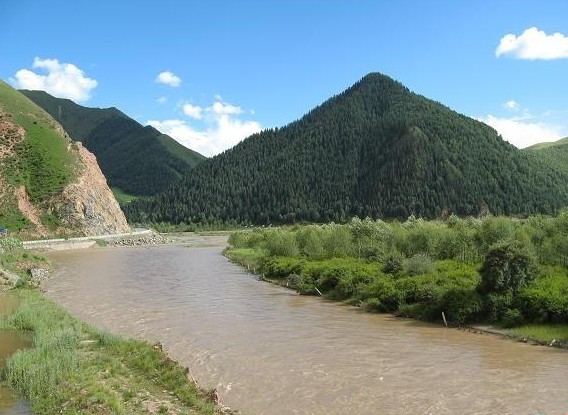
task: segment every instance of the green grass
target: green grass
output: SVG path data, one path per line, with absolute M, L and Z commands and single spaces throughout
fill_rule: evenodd
M 16 155 L 8 158 L 4 161 L 3 172 L 8 182 L 14 186 L 24 185 L 33 201 L 41 201 L 59 192 L 75 178 L 74 166 L 75 162 L 71 154 L 67 149 L 69 142 L 60 132 L 55 129 L 55 124 L 51 117 L 23 95 L 1 81 L 0 86 L 0 105 L 5 112 L 11 115 L 13 122 L 23 127 L 26 132 L 25 140 L 16 147 Z
M 0 107 L 8 119 L 25 129 L 25 139 L 15 146 L 15 154 L 4 158 L 0 165 L 0 173 L 8 185 L 14 188 L 24 185 L 32 201 L 36 204 L 40 203 L 61 192 L 65 186 L 75 180 L 78 168 L 78 163 L 72 151 L 68 151 L 69 140 L 60 132 L 56 129 L 57 125 L 47 113 L 33 103 L 22 94 L 0 80 Z M 11 197 L 12 189 L 8 189 L 8 195 L 0 203 L 0 224 L 14 231 L 25 229 L 29 224 L 21 214 L 16 206 L 15 198 Z M 53 220 L 49 220 L 47 224 L 50 228 L 57 227 L 58 223 L 53 224 Z
M 265 250 L 257 248 L 232 248 L 225 251 L 226 257 L 242 266 L 252 269 L 259 268 L 260 264 L 260 260 L 266 257 L 267 253 Z
M 113 193 L 114 196 L 121 206 L 122 205 L 123 205 L 131 202 L 137 198 L 137 197 L 138 196 L 129 194 L 117 187 L 112 187 L 111 189 Z
M 541 341 L 551 342 L 552 340 L 561 341 L 568 341 L 568 324 L 559 324 L 555 325 L 545 324 L 530 324 L 510 329 L 509 331 L 518 336 L 529 338 Z
M 216 406 L 208 397 L 208 392 L 199 388 L 187 379 L 186 370 L 176 362 L 170 359 L 159 347 L 135 340 L 125 340 L 93 328 L 75 319 L 61 307 L 41 295 L 38 291 L 29 289 L 18 289 L 22 304 L 11 317 L 2 323 L 2 327 L 32 331 L 34 348 L 18 352 L 9 359 L 2 377 L 28 400 L 36 413 L 48 414 L 130 414 L 147 413 L 146 408 L 149 404 L 165 408 L 172 413 L 213 414 Z

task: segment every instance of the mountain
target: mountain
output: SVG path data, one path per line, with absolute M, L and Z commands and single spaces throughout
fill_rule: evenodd
M 427 217 L 435 217 L 452 212 L 463 215 L 474 215 L 483 212 L 524 215 L 536 212 L 551 212 L 568 203 L 567 175 L 507 143 L 490 127 L 411 91 L 400 83 L 382 74 L 372 72 L 344 92 L 330 99 L 298 120 L 282 128 L 267 130 L 249 137 L 231 149 L 202 163 L 175 185 L 153 198 L 128 205 L 126 215 L 133 221 L 207 222 L 219 220 L 261 224 L 303 221 L 343 221 L 352 216 L 383 218 L 405 218 L 412 214 Z
M 73 140 L 82 142 L 85 147 L 95 154 L 110 186 L 131 195 L 152 195 L 158 193 L 177 180 L 202 161 L 204 156 L 183 146 L 173 139 L 150 126 L 143 126 L 115 108 L 102 109 L 83 107 L 67 99 L 56 98 L 42 91 L 20 91 L 55 118 L 69 134 Z
M 544 142 L 535 144 L 529 147 L 525 148 L 525 150 L 540 150 L 552 147 L 556 147 L 561 146 L 568 144 L 568 137 L 566 137 L 556 141 L 550 142 Z
M 95 235 L 128 232 L 129 228 L 123 213 L 110 190 L 94 156 L 81 145 L 68 139 L 65 131 L 52 117 L 22 94 L 0 80 L 0 225 L 24 237 L 56 235 Z
M 543 162 L 567 174 L 568 174 L 568 137 L 567 137 L 554 142 L 547 142 L 539 143 L 525 149 L 523 150 L 541 162 Z

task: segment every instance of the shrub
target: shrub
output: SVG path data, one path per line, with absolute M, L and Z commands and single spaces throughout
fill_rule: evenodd
M 517 241 L 508 241 L 491 246 L 486 256 L 480 271 L 482 279 L 479 288 L 480 293 L 505 293 L 510 291 L 516 293 L 525 286 L 533 282 L 537 272 L 537 267 L 535 258 L 531 255 L 525 247 Z
M 282 256 L 295 257 L 299 255 L 299 250 L 294 233 L 286 230 L 279 229 L 275 230 L 271 230 L 265 234 L 265 238 L 266 248 L 272 256 Z
M 513 295 L 511 291 L 504 293 L 490 293 L 485 296 L 484 307 L 484 315 L 491 321 L 498 321 L 502 319 L 507 311 L 512 307 L 513 301 Z
M 501 323 L 503 327 L 509 328 L 513 327 L 520 326 L 525 323 L 523 315 L 518 309 L 514 308 L 512 309 L 507 309 L 504 314 Z
M 420 275 L 429 273 L 433 273 L 435 270 L 435 265 L 430 256 L 424 253 L 416 254 L 410 258 L 403 260 L 403 266 L 404 272 L 410 275 Z
M 403 256 L 398 253 L 393 253 L 386 258 L 383 265 L 382 270 L 384 273 L 395 275 L 399 273 L 403 270 Z
M 483 298 L 473 289 L 468 289 L 456 288 L 446 291 L 443 296 L 441 307 L 446 313 L 448 318 L 452 324 L 461 325 L 465 323 L 476 321 L 480 318 L 481 313 L 483 309 Z

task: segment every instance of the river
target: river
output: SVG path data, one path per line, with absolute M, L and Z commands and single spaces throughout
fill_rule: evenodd
M 366 314 L 356 308 L 296 294 L 284 288 L 259 281 L 221 255 L 224 239 L 216 237 L 185 240 L 186 245 L 125 248 L 103 248 L 53 253 L 49 255 L 56 269 L 46 287 L 48 296 L 60 303 L 81 319 L 119 334 L 162 343 L 171 356 L 190 368 L 197 381 L 207 387 L 217 387 L 222 402 L 249 415 L 310 414 L 453 414 L 536 414 L 559 415 L 568 413 L 568 353 L 562 350 L 528 345 L 499 338 L 400 319 L 387 315 Z

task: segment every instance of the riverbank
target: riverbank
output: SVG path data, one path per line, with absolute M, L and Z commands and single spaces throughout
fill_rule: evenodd
M 297 275 L 300 271 L 297 263 L 279 265 L 278 270 L 270 269 L 264 269 L 268 255 L 266 251 L 253 248 L 227 248 L 223 253 L 229 260 L 241 266 L 257 276 L 261 280 L 289 288 L 302 294 L 319 295 L 329 300 L 342 301 L 348 304 L 365 309 L 370 312 L 385 312 L 386 310 L 377 308 L 376 304 L 359 300 L 355 301 L 351 298 L 338 298 L 337 292 L 323 293 L 316 287 L 311 289 L 298 285 L 301 278 Z M 516 341 L 537 345 L 568 349 L 568 325 L 533 324 L 510 328 L 506 328 L 487 324 L 456 324 L 450 321 L 447 327 L 483 334 L 489 334 Z M 395 316 L 416 318 L 416 316 L 395 310 L 391 310 Z M 271 273 L 277 273 L 279 278 L 269 278 Z M 388 289 L 389 287 L 382 286 L 377 289 Z M 339 274 L 337 266 L 333 271 Z M 439 322 L 443 324 L 441 317 Z
M 39 278 L 37 270 L 45 270 L 50 266 L 45 258 L 24 251 L 22 246 L 14 240 L 0 257 L 0 269 L 12 278 L 4 278 L 7 284 L 18 287 L 9 291 L 20 298 L 20 306 L 8 317 L 0 319 L 0 329 L 23 330 L 33 335 L 33 347 L 18 352 L 10 358 L 0 376 L 13 390 L 29 402 L 34 412 L 40 414 L 137 414 L 141 413 L 158 414 L 233 414 L 237 413 L 220 403 L 216 391 L 202 388 L 194 380 L 190 370 L 170 358 L 159 343 L 152 345 L 145 342 L 117 337 L 80 321 L 72 316 L 62 307 L 44 297 L 40 290 L 31 286 L 40 286 L 47 276 L 44 271 Z M 150 244 L 161 243 L 166 240 L 150 236 Z M 137 238 L 131 245 L 146 245 L 146 239 L 141 242 Z
M 46 414 L 124 414 L 153 413 L 226 414 L 234 413 L 219 403 L 215 390 L 206 390 L 199 387 L 193 379 L 190 370 L 181 366 L 167 355 L 159 344 L 151 345 L 144 342 L 119 338 L 77 320 L 61 307 L 46 298 L 35 289 L 20 288 L 13 291 L 21 298 L 21 305 L 12 316 L 0 323 L 0 327 L 33 332 L 34 343 L 31 349 L 19 351 L 8 362 L 2 378 L 28 401 L 36 413 Z

